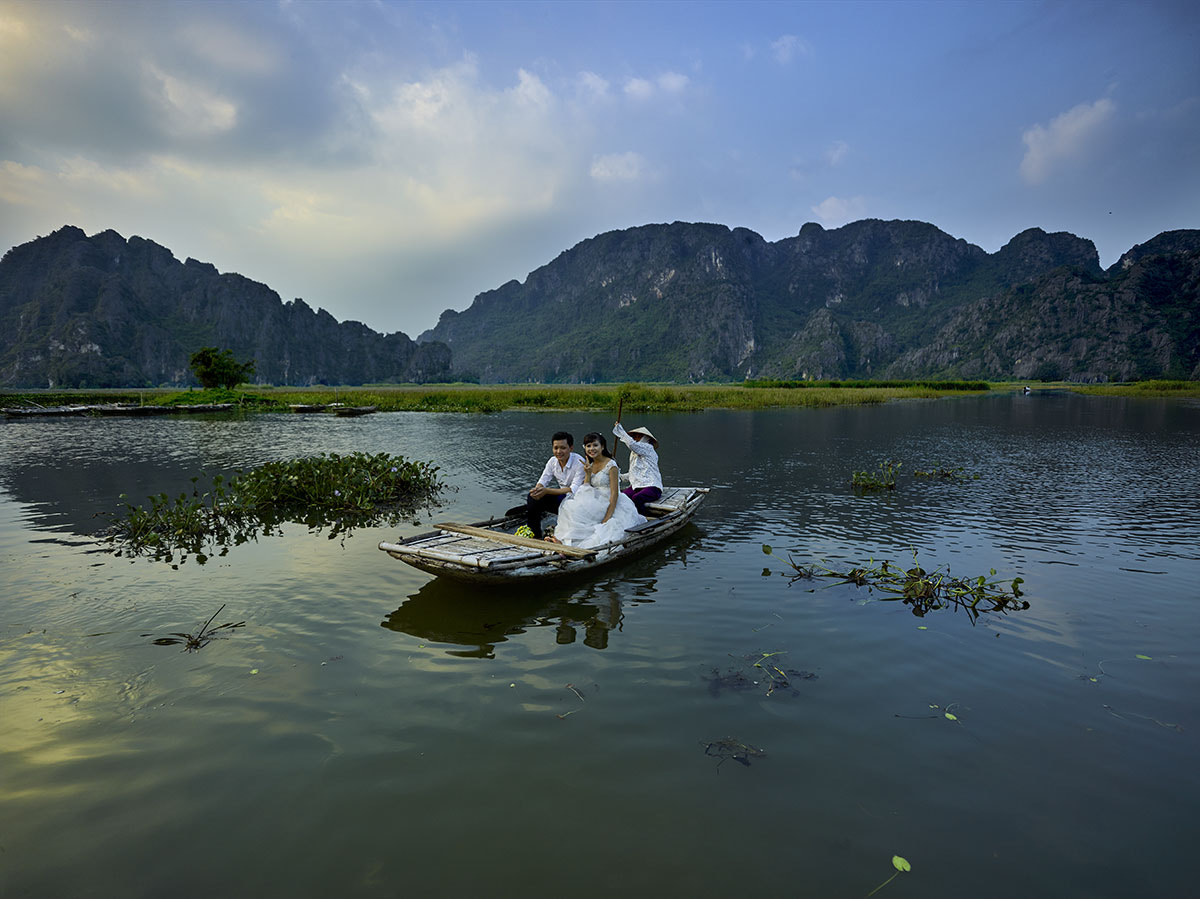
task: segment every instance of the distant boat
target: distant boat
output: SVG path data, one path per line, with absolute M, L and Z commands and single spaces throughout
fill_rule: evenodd
M 315 413 L 325 411 L 328 407 L 324 404 L 288 404 L 291 411 L 298 413 Z
M 435 525 L 437 530 L 412 537 L 397 543 L 380 542 L 379 549 L 416 568 L 455 580 L 490 583 L 516 583 L 586 572 L 624 559 L 648 549 L 676 532 L 689 522 L 709 492 L 709 488 L 699 487 L 666 488 L 658 502 L 646 504 L 648 522 L 626 530 L 623 538 L 600 547 L 580 548 L 517 536 L 513 533 L 524 521 L 523 509 L 503 517 L 469 525 L 446 523 Z
M 377 406 L 367 406 L 353 407 L 341 406 L 333 409 L 335 415 L 343 417 L 350 417 L 366 415 L 377 411 Z
M 8 407 L 1 410 L 10 417 L 77 416 L 151 416 L 175 414 L 191 414 L 229 411 L 234 408 L 234 404 L 228 403 L 214 404 L 151 405 L 119 404 L 77 405 L 49 407 L 34 406 L 30 407 Z

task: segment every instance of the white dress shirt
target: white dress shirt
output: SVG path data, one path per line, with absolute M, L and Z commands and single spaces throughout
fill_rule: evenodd
M 557 480 L 560 487 L 568 488 L 572 494 L 585 480 L 584 463 L 582 456 L 573 452 L 569 456 L 566 466 L 560 465 L 557 457 L 553 456 L 548 460 L 542 474 L 537 483 L 544 487 L 549 487 L 552 478 Z

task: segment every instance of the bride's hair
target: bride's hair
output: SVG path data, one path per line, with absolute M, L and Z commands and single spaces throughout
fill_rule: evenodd
M 601 456 L 611 459 L 613 458 L 607 447 L 606 438 L 601 434 L 596 432 L 592 432 L 585 435 L 583 439 L 583 444 L 585 447 L 589 443 L 598 441 L 601 446 Z

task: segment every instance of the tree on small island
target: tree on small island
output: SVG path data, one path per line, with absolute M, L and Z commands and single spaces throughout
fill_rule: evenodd
M 189 365 L 203 388 L 210 389 L 221 387 L 231 391 L 240 383 L 247 380 L 255 371 L 256 364 L 253 359 L 243 363 L 238 363 L 229 349 L 219 350 L 215 347 L 205 347 L 190 356 Z

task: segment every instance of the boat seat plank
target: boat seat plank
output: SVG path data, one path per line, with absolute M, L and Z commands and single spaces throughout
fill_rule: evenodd
M 595 551 L 561 544 L 554 544 L 469 525 L 447 522 L 434 524 L 441 530 L 465 534 L 486 540 L 509 544 L 550 553 L 560 554 L 575 558 L 586 558 L 595 555 Z

